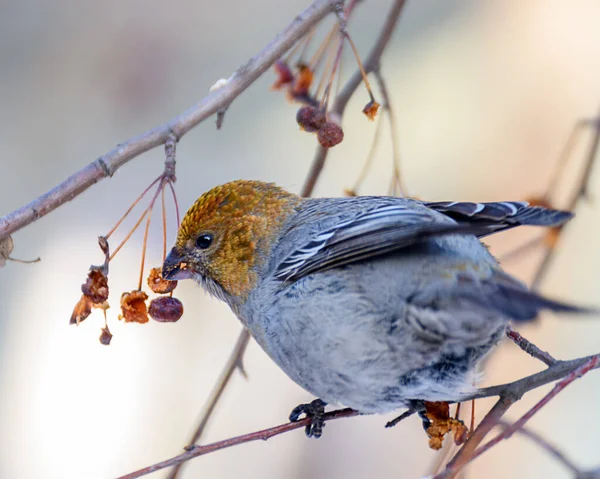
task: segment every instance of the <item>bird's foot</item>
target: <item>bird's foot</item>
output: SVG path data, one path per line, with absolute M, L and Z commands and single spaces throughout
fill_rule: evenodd
M 324 421 L 324 416 L 326 403 L 320 399 L 316 399 L 310 403 L 298 405 L 298 406 L 294 408 L 289 417 L 290 422 L 297 422 L 302 414 L 311 420 L 305 429 L 306 436 L 310 437 L 319 438 L 322 434 L 322 430 L 325 424 Z

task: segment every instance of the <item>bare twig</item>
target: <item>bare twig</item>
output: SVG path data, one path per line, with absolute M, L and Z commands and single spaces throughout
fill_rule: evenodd
M 383 107 L 387 115 L 391 132 L 393 164 L 393 174 L 392 181 L 393 189 L 392 194 L 396 194 L 397 191 L 402 196 L 407 196 L 407 192 L 402 175 L 400 173 L 400 151 L 397 134 L 395 114 L 391 102 L 390 96 L 385 79 L 379 68 L 374 71 L 383 100 Z
M 511 435 L 550 400 L 575 379 L 593 369 L 597 369 L 600 365 L 600 355 L 594 355 L 569 361 L 557 361 L 545 370 L 509 384 L 482 389 L 472 395 L 473 399 L 497 395 L 501 397 L 484 418 L 474 432 L 442 472 L 436 475 L 433 479 L 447 479 L 455 476 L 464 466 L 503 439 Z M 562 380 L 539 402 L 524 416 L 511 427 L 496 438 L 478 449 L 477 448 L 490 431 L 497 425 L 505 412 L 527 392 L 559 379 Z
M 15 232 L 49 213 L 66 202 L 73 199 L 91 186 L 104 178 L 112 176 L 119 168 L 132 159 L 166 142 L 170 135 L 174 135 L 178 140 L 189 131 L 210 116 L 226 108 L 266 70 L 317 23 L 341 4 L 341 0 L 316 0 L 259 53 L 238 69 L 223 86 L 210 93 L 198 103 L 168 122 L 121 144 L 83 168 L 43 195 L 0 219 L 0 238 Z
M 595 355 L 587 359 L 585 363 L 571 372 L 554 386 L 554 388 L 547 394 L 534 406 L 516 422 L 506 429 L 500 434 L 475 451 L 471 459 L 474 459 L 482 454 L 501 441 L 509 438 L 519 429 L 535 414 L 561 391 L 575 380 L 600 365 L 600 355 Z
M 568 458 L 552 444 L 547 441 L 543 436 L 525 427 L 520 427 L 516 432 L 534 442 L 567 468 L 578 478 L 582 473 L 577 465 L 573 461 Z M 500 421 L 498 425 L 504 429 L 506 429 L 512 425 L 505 421 Z
M 579 202 L 583 199 L 589 198 L 588 187 L 591 177 L 593 167 L 597 157 L 600 145 L 600 117 L 590 122 L 578 122 L 571 134 L 561 156 L 557 171 L 561 173 L 567 158 L 564 156 L 571 152 L 575 140 L 582 127 L 591 125 L 594 129 L 594 134 L 587 150 L 586 159 L 584 169 L 580 176 L 576 187 L 566 207 L 567 210 L 574 210 Z M 531 283 L 532 289 L 538 289 L 546 275 L 554 258 L 557 242 L 553 241 L 545 247 L 543 258 Z M 556 173 L 546 194 L 544 199 L 548 199 L 554 194 L 558 184 L 558 180 L 560 173 Z M 561 230 L 558 230 L 559 235 Z
M 242 329 L 235 346 L 217 381 L 214 386 L 203 410 L 201 416 L 199 423 L 188 444 L 188 447 L 196 444 L 202 435 L 217 404 L 221 397 L 235 370 L 238 369 L 243 373 L 243 369 L 241 361 L 245 351 L 249 342 L 250 336 L 246 328 Z M 181 468 L 185 462 L 178 462 L 166 478 L 171 479 L 175 479 L 178 475 Z
M 395 29 L 406 0 L 395 0 L 387 16 L 386 21 L 377 40 L 363 64 L 364 70 L 367 74 L 372 72 L 379 68 L 381 58 Z M 336 116 L 341 119 L 348 103 L 353 94 L 362 81 L 362 75 L 360 70 L 357 70 L 345 85 L 337 96 L 333 105 L 330 111 L 330 116 Z M 319 146 L 316 152 L 310 169 L 302 189 L 302 196 L 310 196 L 323 169 L 329 149 Z
M 544 363 L 548 366 L 555 364 L 558 361 L 547 352 L 542 350 L 521 335 L 511 327 L 507 325 L 506 331 L 506 335 L 518 346 L 524 351 L 528 354 Z
M 266 440 L 286 432 L 305 427 L 309 424 L 310 418 L 305 418 L 296 422 L 291 422 L 263 430 L 247 434 L 201 446 L 195 446 L 189 450 L 177 456 L 120 477 L 117 479 L 134 479 L 158 471 L 162 469 L 182 463 L 196 457 L 241 444 L 259 440 Z M 358 415 L 358 412 L 348 408 L 331 412 L 324 414 L 324 419 L 328 421 L 346 417 L 352 417 Z
M 534 414 L 573 380 L 589 371 L 600 367 L 600 354 L 567 361 L 557 360 L 545 370 L 507 384 L 481 389 L 460 401 L 464 401 L 499 395 L 499 399 L 445 469 L 434 478 L 437 479 L 446 479 L 453 476 L 476 455 L 479 455 L 499 441 L 513 433 Z M 142 476 L 170 466 L 175 466 L 190 459 L 222 449 L 261 439 L 265 440 L 276 435 L 306 426 L 308 422 L 306 418 L 300 421 L 281 425 L 203 446 L 194 446 L 184 453 L 154 465 L 121 477 L 118 479 L 130 479 Z M 561 380 L 551 392 L 509 430 L 480 449 L 476 449 L 484 438 L 499 422 L 506 411 L 526 393 L 557 380 Z M 356 416 L 359 412 L 349 409 L 328 412 L 324 419 L 329 420 L 344 417 Z M 411 415 L 406 413 L 404 417 Z

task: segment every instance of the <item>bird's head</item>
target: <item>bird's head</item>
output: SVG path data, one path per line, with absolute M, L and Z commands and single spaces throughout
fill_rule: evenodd
M 260 268 L 266 265 L 271 249 L 276 242 L 282 225 L 302 200 L 299 196 L 287 192 L 271 183 L 239 180 L 215 187 L 199 197 L 186 214 L 181 223 L 175 244 L 163 264 L 163 278 L 171 280 L 194 278 L 211 293 L 227 301 L 231 298 L 243 302 L 257 283 Z

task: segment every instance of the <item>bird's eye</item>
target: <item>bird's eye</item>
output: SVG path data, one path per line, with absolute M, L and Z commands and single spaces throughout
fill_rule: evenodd
M 197 238 L 196 242 L 196 246 L 201 249 L 206 249 L 210 247 L 212 243 L 214 237 L 210 234 L 202 234 Z

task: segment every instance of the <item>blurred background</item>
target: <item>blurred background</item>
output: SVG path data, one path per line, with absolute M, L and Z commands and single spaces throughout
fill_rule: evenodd
M 191 283 L 180 284 L 177 293 L 187 312 L 177 324 L 127 324 L 117 321 L 119 293 L 136 288 L 142 237 L 137 233 L 111 265 L 109 325 L 115 337 L 108 348 L 97 342 L 103 320 L 99 310 L 78 327 L 67 325 L 89 265 L 102 262 L 95 237 L 106 233 L 141 191 L 162 171 L 163 149 L 157 149 L 133 161 L 73 201 L 14 235 L 16 258 L 43 258 L 38 265 L 7 264 L 0 274 L 0 478 L 110 478 L 178 454 L 191 434 L 206 398 L 241 328 L 228 307 L 212 299 Z M 172 117 L 202 98 L 217 79 L 226 77 L 259 50 L 309 4 L 309 0 L 220 1 L 90 0 L 0 0 L 0 214 L 5 214 L 33 199 L 117 144 Z M 430 200 L 518 200 L 543 192 L 575 121 L 595 116 L 600 102 L 600 2 L 594 0 L 464 1 L 421 0 L 408 3 L 382 64 L 397 115 L 404 178 L 411 194 Z M 370 416 L 330 422 L 320 441 L 307 440 L 300 430 L 260 443 L 247 444 L 191 461 L 182 477 L 421 478 L 438 455 L 429 449 L 419 420 L 414 417 L 390 431 L 382 427 L 392 417 Z M 204 190 L 237 177 L 273 181 L 295 192 L 300 189 L 316 147 L 315 136 L 297 131 L 294 106 L 287 103 L 283 94 L 268 91 L 275 75 L 269 71 L 230 107 L 221 132 L 210 119 L 184 137 L 178 146 L 178 196 L 184 211 Z M 236 374 L 204 438 L 204 443 L 283 423 L 294 405 L 313 399 L 285 376 L 253 342 L 245 358 L 249 381 Z M 564 235 L 542 291 L 552 297 L 600 306 L 600 198 L 598 173 L 591 182 L 592 203 L 582 203 Z M 568 387 L 530 422 L 531 429 L 544 435 L 584 469 L 600 466 L 597 437 L 600 426 L 600 376 L 597 371 Z M 374 126 L 360 112 L 368 96 L 360 87 L 344 118 L 345 141 L 332 151 L 316 194 L 337 196 L 353 184 L 369 149 Z M 468 477 L 570 477 L 568 471 L 528 440 L 517 436 L 490 451 L 469 467 Z M 600 318 L 569 318 L 545 315 L 538 323 L 518 328 L 525 336 L 561 359 L 599 352 Z M 541 365 L 505 342 L 488 363 L 484 384 L 499 384 L 538 370 Z M 391 2 L 370 0 L 358 6 L 349 29 L 363 57 L 368 52 Z M 385 132 L 372 172 L 360 193 L 385 194 L 391 172 L 391 142 Z M 500 255 L 531 236 L 526 231 L 502 234 L 491 242 L 494 252 Z M 507 270 L 528 281 L 539 255 L 530 254 L 506 263 Z M 150 236 L 149 263 L 158 266 L 163 255 L 158 221 Z M 549 387 L 528 394 L 507 416 L 515 420 L 547 391 Z M 581 165 L 591 133 L 583 134 L 571 161 Z M 348 55 L 344 68 L 346 75 L 356 67 Z M 169 242 L 174 240 L 175 226 L 171 209 Z M 562 182 L 566 190 L 576 177 L 571 173 Z M 478 402 L 479 418 L 491 403 Z M 166 477 L 165 470 L 150 477 Z

